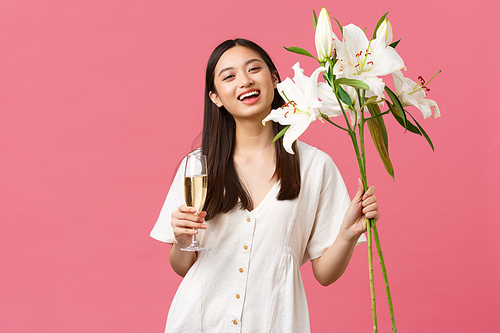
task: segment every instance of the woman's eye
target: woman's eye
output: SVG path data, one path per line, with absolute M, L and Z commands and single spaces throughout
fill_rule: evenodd
M 224 77 L 223 80 L 224 81 L 232 79 L 234 76 L 235 75 L 228 75 Z
M 257 71 L 261 69 L 261 67 L 252 67 L 252 69 L 251 67 L 249 71 Z

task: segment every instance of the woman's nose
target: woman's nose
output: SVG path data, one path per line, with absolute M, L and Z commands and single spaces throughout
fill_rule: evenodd
M 244 87 L 251 86 L 253 83 L 253 81 L 250 76 L 246 73 L 240 76 L 241 78 L 240 87 Z

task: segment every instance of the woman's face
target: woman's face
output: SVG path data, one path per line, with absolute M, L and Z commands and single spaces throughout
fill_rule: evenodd
M 235 119 L 250 119 L 254 118 L 259 121 L 263 119 L 269 114 L 274 97 L 274 90 L 278 82 L 277 76 L 271 73 L 267 65 L 258 53 L 249 48 L 238 45 L 226 51 L 220 58 L 215 68 L 214 75 L 214 84 L 217 92 L 210 92 L 210 97 L 215 104 L 220 107 L 224 106 L 228 112 L 232 114 Z

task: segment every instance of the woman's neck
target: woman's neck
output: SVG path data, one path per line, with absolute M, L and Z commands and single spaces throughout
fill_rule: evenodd
M 271 123 L 264 127 L 261 122 L 249 121 L 237 121 L 236 124 L 234 156 L 258 156 L 267 153 L 272 153 L 274 156 L 274 150 L 272 146 L 272 142 L 274 137 L 273 127 Z

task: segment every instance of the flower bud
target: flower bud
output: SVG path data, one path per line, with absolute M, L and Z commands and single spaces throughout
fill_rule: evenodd
M 331 57 L 333 46 L 333 34 L 330 19 L 325 7 L 323 7 L 319 15 L 316 28 L 315 38 L 315 42 L 318 58 L 318 60 L 322 63 L 326 62 Z
M 392 42 L 393 38 L 393 36 L 392 27 L 388 19 L 385 19 L 380 25 L 376 33 L 376 38 L 384 38 L 385 43 L 387 48 Z

